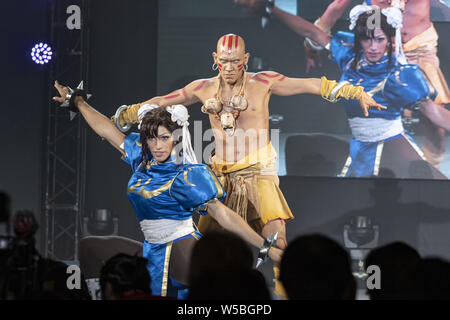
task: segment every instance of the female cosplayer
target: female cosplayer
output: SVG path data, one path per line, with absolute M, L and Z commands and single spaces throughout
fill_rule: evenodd
M 224 228 L 234 232 L 253 245 L 259 248 L 265 244 L 263 239 L 247 225 L 241 217 L 222 204 L 225 194 L 215 175 L 207 165 L 197 164 L 191 145 L 187 121 L 189 116 L 185 107 L 181 105 L 177 105 L 164 108 L 155 108 L 148 105 L 140 109 L 140 133 L 132 133 L 127 136 L 120 132 L 110 120 L 86 103 L 83 93 L 70 90 L 55 81 L 55 86 L 61 97 L 53 97 L 56 102 L 70 101 L 71 109 L 77 108 L 89 125 L 97 134 L 106 139 L 118 150 L 122 153 L 124 161 L 132 167 L 133 173 L 129 181 L 127 193 L 138 217 L 145 239 L 142 256 L 148 259 L 148 268 L 151 279 L 152 295 L 170 296 L 182 299 L 187 296 L 187 276 L 190 253 L 196 240 L 201 236 L 193 227 L 192 214 L 196 209 L 202 214 L 209 214 Z M 268 254 L 275 262 L 279 262 L 282 250 L 275 248 L 270 248 Z M 182 139 L 182 152 L 175 147 L 179 137 Z
M 302 18 L 279 10 L 277 16 L 293 30 L 306 38 L 313 47 L 311 40 L 330 51 L 332 58 L 337 64 L 342 73 L 340 84 L 349 83 L 363 86 L 375 101 L 388 107 L 384 110 L 371 109 L 367 118 L 353 101 L 343 101 L 352 134 L 350 145 L 350 154 L 340 175 L 350 177 L 378 176 L 381 167 L 390 171 L 398 178 L 431 178 L 446 179 L 446 177 L 427 162 L 422 152 L 404 130 L 401 120 L 401 113 L 404 108 L 412 109 L 417 108 L 436 125 L 450 130 L 450 115 L 447 109 L 437 108 L 435 104 L 426 101 L 436 96 L 435 90 L 428 85 L 427 81 L 417 65 L 407 64 L 401 45 L 402 12 L 396 8 L 388 8 L 380 11 L 377 7 L 358 5 L 351 10 L 350 15 L 352 33 L 340 31 L 333 37 Z

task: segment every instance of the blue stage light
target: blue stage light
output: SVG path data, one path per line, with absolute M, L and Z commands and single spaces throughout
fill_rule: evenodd
M 40 42 L 33 47 L 31 51 L 31 55 L 32 59 L 35 63 L 43 65 L 44 64 L 48 63 L 52 58 L 53 53 L 51 48 L 48 44 Z

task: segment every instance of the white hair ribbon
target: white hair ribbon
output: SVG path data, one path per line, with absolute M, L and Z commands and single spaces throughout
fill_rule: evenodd
M 183 164 L 189 163 L 193 164 L 197 164 L 198 162 L 197 160 L 191 144 L 191 138 L 190 133 L 188 128 L 189 124 L 188 120 L 189 116 L 187 109 L 184 105 L 173 105 L 166 108 L 166 109 L 171 115 L 171 120 L 176 123 L 182 127 L 182 134 L 183 160 Z
M 142 120 L 147 112 L 148 112 L 159 107 L 158 105 L 154 104 L 143 104 L 139 109 L 137 114 L 139 123 L 138 126 L 139 131 L 140 129 L 140 128 Z

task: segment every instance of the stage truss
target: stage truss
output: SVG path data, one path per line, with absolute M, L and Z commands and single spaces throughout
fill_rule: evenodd
M 43 241 L 43 253 L 45 257 L 58 260 L 72 261 L 78 259 L 78 245 L 82 219 L 85 205 L 86 131 L 86 126 L 79 115 L 70 121 L 69 111 L 49 99 L 47 130 L 45 149 L 45 170 L 43 192 L 43 201 L 44 205 L 41 226 L 45 235 Z M 89 11 L 88 0 L 49 1 L 50 42 L 56 57 L 50 65 L 48 86 L 50 98 L 58 94 L 53 86 L 55 80 L 75 88 L 80 80 L 84 80 L 84 88 L 88 90 L 88 77 L 89 29 L 88 25 L 89 17 Z M 81 28 L 73 28 L 73 23 L 77 17 L 78 12 L 81 19 Z

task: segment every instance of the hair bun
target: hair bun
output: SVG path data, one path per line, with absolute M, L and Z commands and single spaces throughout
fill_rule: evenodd
M 171 117 L 172 121 L 177 123 L 178 125 L 183 126 L 185 125 L 183 124 L 190 125 L 187 121 L 189 117 L 189 115 L 187 109 L 184 105 L 175 105 L 169 106 L 165 109 L 171 114 Z

